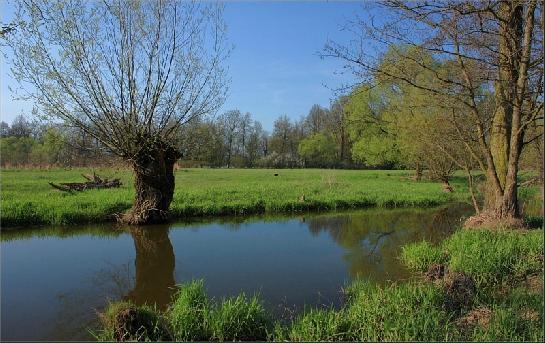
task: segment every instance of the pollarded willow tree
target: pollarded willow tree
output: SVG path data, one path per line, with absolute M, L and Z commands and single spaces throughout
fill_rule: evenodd
M 21 0 L 17 5 L 16 30 L 5 37 L 11 52 L 7 57 L 11 63 L 13 75 L 24 85 L 30 85 L 30 95 L 46 114 L 77 128 L 97 139 L 108 150 L 131 164 L 134 171 L 136 196 L 132 209 L 122 216 L 123 221 L 133 224 L 141 224 L 164 219 L 173 197 L 174 185 L 173 167 L 180 154 L 176 147 L 181 127 L 193 118 L 214 112 L 224 102 L 228 81 L 224 62 L 230 51 L 227 41 L 222 7 L 216 4 L 176 0 L 138 1 L 106 0 L 102 1 L 68 0 Z
M 466 149 L 466 156 L 470 156 L 486 176 L 489 192 L 481 217 L 472 219 L 474 224 L 485 220 L 518 222 L 521 215 L 517 202 L 517 178 L 521 152 L 526 145 L 543 137 L 543 33 L 542 2 L 537 0 L 435 1 L 418 1 L 386 0 L 379 4 L 381 19 L 376 25 L 373 20 L 358 19 L 347 25 L 356 37 L 348 46 L 328 41 L 323 54 L 344 60 L 348 68 L 368 82 L 377 82 L 377 78 L 392 79 L 425 92 L 434 104 L 441 104 L 445 113 L 444 118 L 454 130 L 455 141 Z M 407 49 L 395 47 L 410 47 L 430 53 L 435 61 L 440 61 L 444 68 L 437 69 L 434 64 L 406 53 Z M 381 65 L 381 53 L 388 49 L 395 54 L 397 60 L 405 63 L 398 63 L 392 68 Z M 420 72 L 433 76 L 433 87 L 404 70 L 410 64 L 413 73 L 415 65 Z M 468 165 L 444 149 L 448 157 L 465 170 Z M 540 130 L 527 130 L 538 123 Z M 495 100 L 491 107 L 487 104 L 491 97 Z M 439 148 L 445 142 L 437 141 Z

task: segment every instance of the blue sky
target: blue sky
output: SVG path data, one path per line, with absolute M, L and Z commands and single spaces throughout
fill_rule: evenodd
M 321 60 L 318 54 L 328 38 L 338 41 L 345 41 L 350 38 L 349 34 L 340 30 L 341 26 L 356 15 L 361 13 L 361 2 L 319 1 L 296 2 L 292 1 L 268 2 L 239 1 L 226 3 L 225 16 L 229 32 L 229 40 L 235 46 L 228 63 L 231 81 L 229 97 L 219 113 L 232 109 L 239 109 L 243 112 L 251 112 L 254 118 L 262 122 L 265 129 L 271 130 L 275 119 L 284 114 L 294 119 L 307 114 L 313 103 L 328 106 L 333 96 L 332 90 L 353 81 L 351 75 L 341 75 L 334 73 L 341 70 L 341 62 L 330 59 Z M 16 86 L 10 77 L 6 64 L 2 60 L 0 87 L 0 119 L 10 123 L 17 114 L 30 114 L 32 103 L 14 100 L 8 88 Z M 8 22 L 13 10 L 7 0 L 0 0 L 1 22 Z

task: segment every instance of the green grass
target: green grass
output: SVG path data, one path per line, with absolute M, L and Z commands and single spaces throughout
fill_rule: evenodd
M 314 210 L 320 211 L 367 207 L 405 207 L 409 206 L 428 207 L 455 201 L 469 200 L 465 179 L 459 176 L 453 178 L 452 184 L 456 191 L 451 194 L 443 193 L 439 183 L 427 181 L 416 182 L 406 179 L 411 175 L 411 171 L 324 170 L 318 169 L 183 169 L 176 172 L 176 187 L 171 209 L 172 216 L 178 218 L 197 216 L 240 215 L 268 213 L 290 213 Z M 2 201 L 0 218 L 3 227 L 8 227 L 37 224 L 50 224 L 59 225 L 79 223 L 89 223 L 113 220 L 113 215 L 130 208 L 134 195 L 132 176 L 129 170 L 96 169 L 97 174 L 104 177 L 119 177 L 124 185 L 118 189 L 89 190 L 70 194 L 53 189 L 47 182 L 83 182 L 82 173 L 89 173 L 90 169 L 52 169 L 48 170 L 1 170 Z M 305 202 L 298 201 L 304 193 Z
M 211 340 L 228 341 L 253 341 L 266 340 L 268 334 L 272 328 L 272 318 L 269 313 L 265 310 L 258 297 L 254 296 L 247 298 L 245 294 L 241 294 L 236 297 L 224 299 L 218 306 L 211 311 L 210 322 Z
M 465 272 L 474 278 L 479 287 L 494 287 L 508 281 L 519 280 L 530 274 L 542 271 L 544 242 L 543 230 L 518 231 L 500 231 L 496 232 L 484 229 L 480 230 L 460 230 L 437 246 L 433 246 L 429 243 L 424 241 L 403 247 L 401 258 L 408 267 L 419 272 L 425 272 L 432 263 L 445 263 L 450 270 Z
M 453 315 L 442 308 L 444 296 L 442 290 L 434 285 L 426 284 L 419 284 L 412 282 L 390 285 L 383 287 L 367 282 L 356 282 L 348 289 L 350 300 L 346 310 L 346 316 L 350 326 L 349 334 L 345 340 L 362 341 L 435 341 L 456 339 L 458 334 L 453 324 Z
M 168 336 L 167 330 L 164 329 L 166 324 L 163 320 L 162 316 L 153 308 L 146 306 L 142 306 L 136 307 L 128 302 L 117 302 L 110 305 L 102 316 L 103 329 L 97 332 L 92 332 L 96 339 L 100 341 L 158 341 L 165 340 Z M 128 310 L 130 308 L 135 308 L 136 312 L 135 321 L 138 327 L 132 334 L 125 332 L 122 336 L 116 335 L 116 316 L 121 312 Z
M 202 280 L 198 280 L 187 284 L 183 287 L 180 287 L 174 297 L 174 300 L 166 314 L 166 316 L 171 324 L 175 341 L 206 341 L 210 336 L 208 325 L 211 308 L 210 302 L 204 290 L 204 285 Z
M 402 258 L 415 272 L 425 270 L 425 266 L 435 262 L 445 262 L 449 269 L 467 273 L 477 280 L 477 291 L 470 307 L 457 311 L 446 306 L 446 291 L 440 282 L 430 282 L 417 278 L 406 282 L 381 285 L 364 280 L 356 280 L 345 289 L 346 301 L 340 309 L 323 309 L 307 308 L 291 322 L 274 321 L 257 296 L 249 298 L 243 294 L 218 301 L 207 298 L 202 281 L 195 281 L 180 286 L 169 309 L 162 313 L 148 314 L 149 308 L 141 308 L 153 324 L 164 321 L 176 340 L 258 340 L 287 341 L 544 341 L 543 324 L 544 314 L 543 287 L 531 287 L 525 283 L 530 275 L 541 281 L 543 277 L 543 260 L 534 256 L 543 253 L 543 230 L 527 231 L 510 231 L 460 230 L 438 246 L 422 243 L 412 244 L 404 248 Z M 113 338 L 111 320 L 105 320 L 105 329 L 94 336 L 103 341 Z M 114 318 L 116 311 L 127 305 L 112 304 L 106 313 L 105 318 Z M 140 338 L 151 340 L 158 337 L 153 328 L 150 334 Z

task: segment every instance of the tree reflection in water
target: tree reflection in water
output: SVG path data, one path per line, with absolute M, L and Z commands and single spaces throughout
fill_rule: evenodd
M 472 213 L 472 208 L 465 204 L 456 204 L 443 207 L 433 211 L 427 210 L 404 209 L 392 210 L 377 209 L 346 215 L 309 217 L 302 221 L 308 225 L 309 232 L 314 236 L 326 231 L 334 241 L 345 250 L 343 258 L 347 262 L 348 272 L 352 278 L 362 277 L 381 282 L 394 279 L 398 280 L 409 276 L 408 272 L 399 261 L 399 256 L 402 246 L 408 243 L 425 239 L 434 242 L 438 242 L 454 231 L 460 224 L 460 217 Z
M 131 232 L 134 242 L 136 255 L 135 262 L 135 281 L 134 288 L 123 299 L 129 300 L 138 305 L 146 304 L 154 306 L 154 304 L 161 309 L 165 309 L 168 305 L 175 290 L 175 279 L 174 275 L 175 267 L 175 257 L 173 247 L 168 235 L 168 227 L 158 227 L 131 228 Z

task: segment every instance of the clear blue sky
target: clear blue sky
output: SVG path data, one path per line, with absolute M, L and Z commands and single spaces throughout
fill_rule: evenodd
M 238 1 L 225 3 L 225 19 L 228 26 L 230 43 L 234 44 L 234 49 L 228 62 L 232 83 L 227 101 L 220 112 L 232 109 L 239 109 L 243 112 L 251 112 L 254 118 L 262 122 L 265 129 L 271 130 L 274 120 L 279 116 L 284 114 L 294 119 L 307 114 L 311 106 L 316 103 L 327 107 L 334 94 L 329 88 L 337 88 L 343 84 L 353 82 L 350 75 L 336 75 L 335 71 L 341 71 L 341 62 L 329 59 L 323 60 L 317 54 L 322 48 L 328 38 L 339 41 L 345 41 L 351 36 L 339 29 L 346 21 L 361 13 L 361 2 L 319 1 L 296 2 L 292 1 L 268 2 Z M 17 114 L 29 115 L 33 104 L 14 100 L 8 87 L 15 87 L 14 81 L 9 77 L 7 65 L 2 61 L 0 87 L 0 119 L 10 123 Z M 5 0 L 0 0 L 1 22 L 8 22 L 13 12 L 12 6 Z

